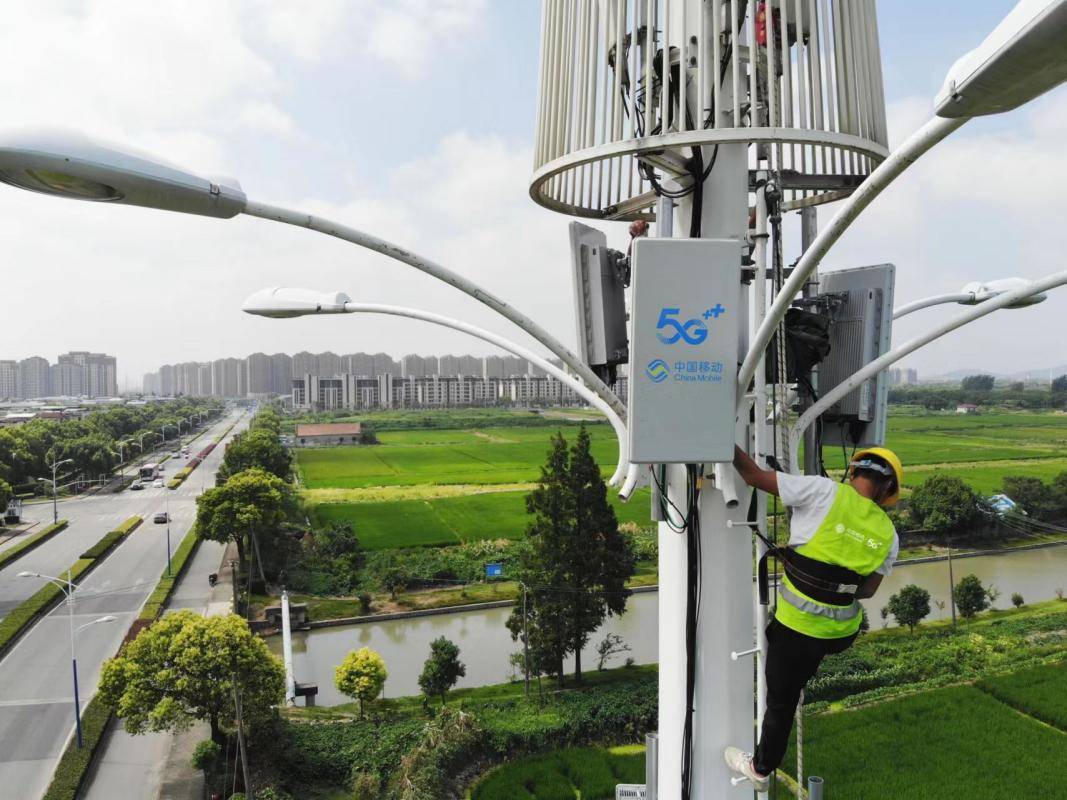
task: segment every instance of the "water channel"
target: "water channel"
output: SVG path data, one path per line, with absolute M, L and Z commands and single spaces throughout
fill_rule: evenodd
M 417 679 L 433 639 L 445 635 L 459 646 L 467 670 L 457 687 L 471 687 L 507 681 L 512 675 L 508 656 L 519 648 L 504 624 L 511 608 L 496 608 L 400 620 L 337 627 L 294 633 L 294 669 L 298 681 L 315 681 L 319 686 L 318 705 L 333 705 L 349 701 L 333 687 L 333 669 L 350 650 L 367 646 L 381 653 L 390 673 L 385 688 L 386 697 L 418 694 Z M 987 586 L 993 585 L 1002 593 L 995 605 L 999 608 L 1009 608 L 1012 593 L 1020 593 L 1028 603 L 1055 598 L 1057 589 L 1067 590 L 1067 546 L 953 560 L 955 581 L 972 572 Z M 633 649 L 608 663 L 619 667 L 628 656 L 640 665 L 657 661 L 657 593 L 644 593 L 631 596 L 624 616 L 611 619 L 592 637 L 583 657 L 583 669 L 596 669 L 595 645 L 609 632 L 617 633 Z M 877 596 L 865 602 L 873 628 L 882 625 L 879 611 L 892 594 L 908 583 L 918 584 L 932 593 L 932 620 L 950 615 L 948 562 L 899 565 L 884 582 Z M 280 655 L 281 637 L 270 637 L 270 648 Z M 943 610 L 936 606 L 938 599 L 946 604 Z M 748 645 L 739 641 L 739 649 Z

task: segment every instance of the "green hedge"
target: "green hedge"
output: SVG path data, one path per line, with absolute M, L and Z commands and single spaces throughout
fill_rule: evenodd
M 82 559 L 97 559 L 103 556 L 123 538 L 139 526 L 143 519 L 138 516 L 133 516 L 124 521 L 119 527 L 109 532 L 93 546 L 81 554 Z
M 172 555 L 171 560 L 171 577 L 164 571 L 155 589 L 148 598 L 138 617 L 139 620 L 154 620 L 160 616 L 176 583 L 180 579 L 198 546 L 199 542 L 194 525 L 188 532 Z
M 8 613 L 0 622 L 0 654 L 4 653 L 17 636 L 48 609 L 55 601 L 63 596 L 63 591 L 57 586 L 49 582 L 30 597 Z M 75 580 L 94 564 L 94 559 L 79 559 L 71 568 L 71 580 Z M 66 570 L 60 576 L 66 577 Z
M 64 519 L 57 522 L 28 537 L 12 547 L 0 553 L 0 567 L 4 566 L 40 545 L 59 532 L 67 527 L 68 521 Z
M 79 751 L 75 741 L 70 741 L 60 760 L 43 800 L 75 800 L 90 767 L 112 713 L 96 694 L 83 712 L 83 733 L 84 747 Z M 164 572 L 133 625 L 137 625 L 139 621 L 156 619 L 162 612 L 170 595 L 199 543 L 194 525 L 186 535 L 172 556 L 172 576 L 168 577 Z
M 173 490 L 178 488 L 182 483 L 184 479 L 177 478 L 173 478 L 167 482 L 167 488 Z
M 111 710 L 95 695 L 82 712 L 82 724 L 84 747 L 79 749 L 74 742 L 69 743 L 58 763 L 43 800 L 75 800 L 111 717 Z

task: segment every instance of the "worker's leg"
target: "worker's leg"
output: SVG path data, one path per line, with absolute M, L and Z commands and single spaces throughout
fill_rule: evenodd
M 824 642 L 798 633 L 773 620 L 767 628 L 768 649 L 765 669 L 767 684 L 767 705 L 760 738 L 754 758 L 755 769 L 762 775 L 769 775 L 779 766 L 786 752 L 796 709 L 802 689 L 816 672 L 823 657 L 828 650 Z

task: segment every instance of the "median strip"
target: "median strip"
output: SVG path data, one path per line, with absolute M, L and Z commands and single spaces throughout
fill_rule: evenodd
M 0 569 L 43 543 L 67 527 L 68 521 L 64 519 L 48 526 L 17 544 L 0 553 Z
M 50 784 L 42 800 L 76 800 L 94 760 L 113 713 L 102 701 L 99 694 L 94 694 L 82 713 L 83 747 L 79 749 L 74 740 L 69 741 L 58 763 Z M 118 651 L 160 617 L 177 583 L 190 562 L 199 544 L 195 523 L 185 536 L 172 556 L 170 577 L 164 571 L 137 618 L 132 623 Z
M 30 626 L 42 617 L 63 598 L 64 592 L 56 585 L 49 582 L 30 597 L 12 610 L 0 623 L 0 658 L 4 655 Z M 140 524 L 142 518 L 134 516 L 128 519 L 117 529 L 109 532 L 95 545 L 85 552 L 69 569 L 69 579 L 73 581 L 86 574 L 98 565 L 120 540 Z M 67 577 L 68 570 L 64 570 L 58 577 Z

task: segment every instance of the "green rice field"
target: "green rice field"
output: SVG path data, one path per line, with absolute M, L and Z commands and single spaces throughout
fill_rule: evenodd
M 351 488 L 421 484 L 498 484 L 536 481 L 548 450 L 550 437 L 556 428 L 489 428 L 478 430 L 423 430 L 379 433 L 380 444 L 375 446 L 310 449 L 297 450 L 297 461 L 304 485 L 310 488 L 340 487 Z M 589 425 L 593 453 L 608 475 L 613 471 L 618 452 L 615 436 L 609 425 Z M 578 426 L 563 424 L 560 428 L 569 442 L 577 435 Z
M 579 797 L 583 800 L 612 800 L 615 796 L 615 785 L 619 783 L 645 783 L 645 763 L 644 748 L 639 746 L 623 746 L 611 748 L 570 748 L 517 760 L 491 772 L 476 785 L 471 793 L 471 800 L 532 800 L 553 799 L 568 800 Z
M 420 545 L 443 545 L 480 539 L 521 538 L 527 522 L 521 487 L 503 485 L 535 483 L 549 446 L 549 438 L 557 429 L 572 443 L 579 426 L 566 420 L 547 427 L 542 419 L 537 427 L 498 425 L 482 428 L 417 428 L 380 432 L 380 445 L 296 450 L 297 463 L 303 485 L 310 490 L 338 489 L 364 495 L 328 498 L 341 501 L 312 505 L 312 513 L 321 523 L 345 520 L 353 524 L 365 546 L 375 548 Z M 907 486 L 914 487 L 939 471 L 961 477 L 982 494 L 998 491 L 1005 476 L 1035 476 L 1047 481 L 1067 468 L 1067 413 L 995 413 L 971 416 L 941 414 L 890 416 L 888 443 L 904 460 Z M 590 424 L 593 452 L 606 476 L 614 469 L 618 451 L 614 433 L 606 423 Z M 646 491 L 637 493 L 629 504 L 614 503 L 620 520 L 649 524 L 648 497 Z M 840 469 L 844 463 L 843 453 L 827 447 L 825 454 L 828 469 Z M 401 487 L 424 487 L 428 497 L 401 497 Z M 435 497 L 426 487 L 456 487 L 451 496 Z
M 805 772 L 826 779 L 826 796 L 859 800 L 883 800 L 896 797 L 916 800 L 1028 798 L 1067 799 L 1067 786 L 1058 776 L 1059 765 L 1067 763 L 1067 732 L 1047 725 L 975 686 L 958 686 L 913 695 L 851 711 L 809 716 L 805 722 Z M 1034 669 L 1005 680 L 1033 701 L 1039 692 L 1026 688 Z M 782 767 L 794 775 L 795 754 L 791 751 Z M 1067 671 L 1063 663 L 1040 668 L 1047 674 Z M 1057 690 L 1062 692 L 1066 684 L 1060 681 Z
M 363 546 L 369 549 L 426 545 L 452 545 L 480 539 L 516 539 L 522 536 L 528 523 L 524 499 L 527 492 L 487 492 L 479 494 L 424 500 L 407 500 L 361 503 L 333 503 L 314 506 L 314 513 L 320 526 L 335 522 L 347 522 L 352 525 Z M 612 495 L 612 504 L 621 523 L 631 521 L 643 525 L 649 524 L 650 504 L 648 489 L 636 491 L 630 502 L 622 504 Z

